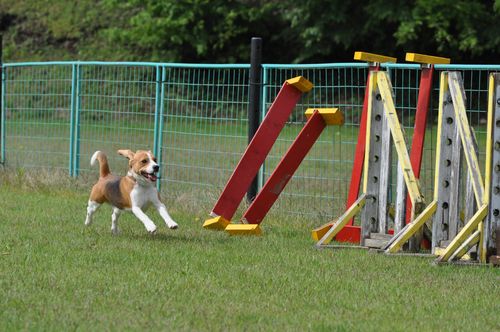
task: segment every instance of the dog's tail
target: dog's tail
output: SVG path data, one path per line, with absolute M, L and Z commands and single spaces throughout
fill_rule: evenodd
M 96 151 L 93 155 L 91 159 L 91 166 L 95 166 L 97 160 L 98 162 L 99 160 L 100 172 L 100 177 L 104 177 L 108 175 L 110 172 L 108 161 L 106 156 L 103 152 L 99 151 Z

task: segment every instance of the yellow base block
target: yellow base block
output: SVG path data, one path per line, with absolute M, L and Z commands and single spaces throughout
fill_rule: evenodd
M 313 114 L 316 110 L 320 113 L 324 120 L 327 125 L 343 125 L 344 123 L 344 116 L 342 112 L 341 112 L 339 108 L 308 108 L 305 113 L 306 118 L 309 119 Z
M 397 62 L 397 58 L 380 55 L 371 53 L 357 51 L 354 55 L 354 59 L 357 60 L 369 62 L 385 63 L 388 62 L 396 63 Z
M 214 218 L 208 219 L 204 222 L 203 227 L 207 229 L 216 230 L 225 230 L 226 228 L 230 223 L 231 222 L 220 216 Z
M 318 241 L 329 231 L 332 226 L 331 224 L 326 224 L 314 229 L 311 232 L 313 240 Z
M 261 229 L 258 224 L 229 224 L 225 229 L 225 231 L 229 233 L 231 235 L 261 235 L 262 233 Z
M 304 93 L 309 91 L 313 88 L 313 84 L 308 80 L 305 78 L 301 76 L 297 76 L 297 77 L 292 78 L 285 81 L 289 84 L 292 85 L 299 90 Z

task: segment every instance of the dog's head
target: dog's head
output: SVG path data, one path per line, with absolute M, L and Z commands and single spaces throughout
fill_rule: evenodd
M 156 182 L 158 178 L 159 165 L 157 164 L 157 160 L 151 151 L 138 150 L 134 153 L 133 151 L 129 150 L 118 150 L 118 154 L 119 154 L 129 159 L 129 169 L 128 173 L 133 177 L 139 182 L 145 184 L 151 184 Z

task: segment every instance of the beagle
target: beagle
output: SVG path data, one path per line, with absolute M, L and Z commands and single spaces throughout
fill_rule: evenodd
M 160 201 L 159 194 L 155 186 L 158 176 L 159 166 L 156 159 L 150 151 L 139 150 L 135 152 L 128 150 L 118 150 L 118 154 L 126 157 L 129 161 L 129 166 L 127 176 L 122 177 L 111 174 L 107 158 L 103 152 L 97 151 L 92 155 L 91 162 L 92 167 L 99 161 L 100 178 L 92 188 L 87 208 L 87 213 L 85 223 L 88 227 L 92 222 L 92 216 L 103 203 L 108 202 L 113 208 L 111 230 L 113 234 L 118 234 L 118 226 L 117 222 L 120 215 L 123 211 L 130 211 L 142 222 L 149 233 L 153 234 L 156 230 L 156 226 L 153 222 L 143 211 L 151 204 L 155 207 L 170 229 L 176 229 L 179 225 L 170 217 L 164 204 Z

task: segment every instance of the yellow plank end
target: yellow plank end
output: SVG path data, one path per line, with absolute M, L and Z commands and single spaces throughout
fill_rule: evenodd
M 332 226 L 331 224 L 325 224 L 321 226 L 312 230 L 312 232 L 311 232 L 313 240 L 318 241 L 329 231 Z
M 260 226 L 257 224 L 229 224 L 225 229 L 225 231 L 229 233 L 231 235 L 261 235 L 262 233 Z
M 344 116 L 342 112 L 341 112 L 339 108 L 308 108 L 305 113 L 306 118 L 309 119 L 313 114 L 316 110 L 321 114 L 324 120 L 327 125 L 343 125 L 344 123 Z
M 371 53 L 356 51 L 354 54 L 354 60 L 358 60 L 362 61 L 371 62 L 383 63 L 390 62 L 395 63 L 397 62 L 397 58 L 380 55 Z
M 288 84 L 293 86 L 299 90 L 304 93 L 309 91 L 313 88 L 313 84 L 308 80 L 302 76 L 298 76 L 287 80 L 286 81 Z
M 433 56 L 415 53 L 406 53 L 406 57 L 405 60 L 409 62 L 415 62 L 425 64 L 450 64 L 451 60 L 448 58 Z
M 446 249 L 446 248 L 439 247 L 435 247 L 434 250 L 434 255 L 437 256 L 441 256 L 445 253 Z M 471 256 L 467 253 L 460 258 L 460 260 L 465 261 L 469 261 L 471 260 Z
M 446 248 L 439 247 L 435 247 L 434 249 L 434 253 L 433 254 L 437 256 L 441 256 L 445 251 Z
M 230 223 L 231 222 L 220 216 L 214 218 L 208 219 L 204 222 L 203 227 L 207 229 L 214 230 L 225 230 Z

